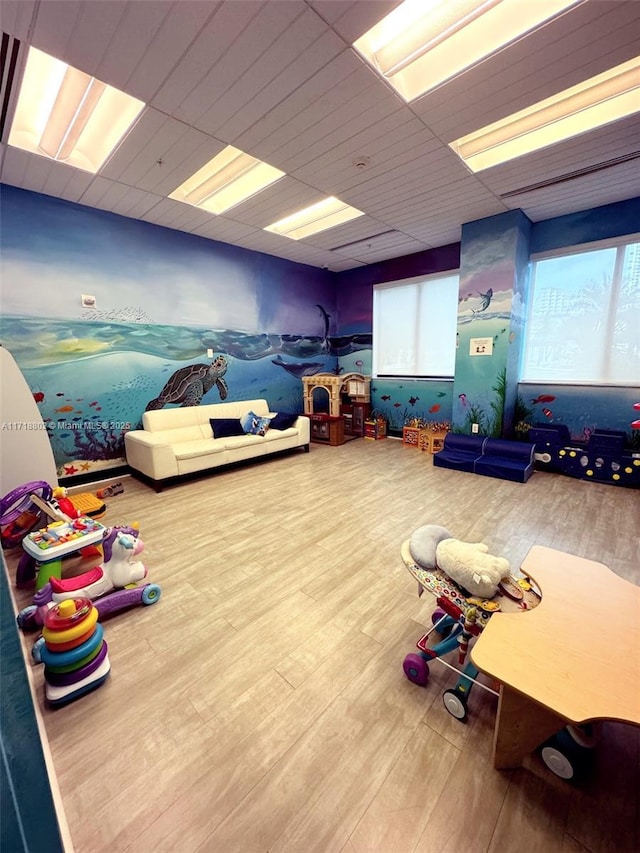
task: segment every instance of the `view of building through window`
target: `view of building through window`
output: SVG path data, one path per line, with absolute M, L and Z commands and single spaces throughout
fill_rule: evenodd
M 531 289 L 521 374 L 522 381 L 583 382 L 593 384 L 621 383 L 631 384 L 640 382 L 640 243 L 634 242 L 535 260 L 532 265 Z

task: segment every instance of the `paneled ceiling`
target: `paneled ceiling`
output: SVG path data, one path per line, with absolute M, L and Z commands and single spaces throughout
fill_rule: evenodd
M 636 56 L 640 51 L 640 0 L 587 0 L 551 23 L 408 106 L 354 51 L 351 43 L 398 4 L 398 0 L 52 0 L 2 0 L 2 31 L 20 42 L 14 81 L 3 71 L 3 96 L 7 96 L 6 120 L 0 148 L 0 181 L 11 185 L 318 267 L 341 271 L 459 241 L 463 223 L 520 207 L 533 222 L 640 195 L 640 114 L 474 175 L 447 146 L 450 141 Z M 146 102 L 146 110 L 119 148 L 96 176 L 6 145 L 6 141 L 28 45 L 36 47 Z M 166 197 L 228 143 L 286 172 L 284 179 L 218 217 Z M 263 230 L 265 226 L 327 195 L 335 195 L 367 215 L 298 242 Z

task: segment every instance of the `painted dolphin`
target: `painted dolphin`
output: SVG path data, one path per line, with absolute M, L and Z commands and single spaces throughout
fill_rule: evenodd
M 325 339 L 328 338 L 329 331 L 330 325 L 330 316 L 321 304 L 316 304 L 316 306 L 320 311 L 322 317 L 323 317 L 325 329 L 324 335 Z
M 480 308 L 476 310 L 472 309 L 472 313 L 479 313 L 486 310 L 489 306 L 493 297 L 493 291 L 490 287 L 486 293 L 479 293 L 481 300 Z
M 296 362 L 286 363 L 279 354 L 275 359 L 272 359 L 272 363 L 281 367 L 289 373 L 297 378 L 313 375 L 321 371 L 323 367 L 322 362 Z

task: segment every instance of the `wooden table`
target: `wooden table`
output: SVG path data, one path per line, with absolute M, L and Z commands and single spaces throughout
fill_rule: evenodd
M 600 720 L 615 720 L 640 725 L 640 588 L 618 577 L 605 565 L 546 547 L 533 546 L 522 564 L 523 573 L 535 580 L 542 592 L 542 600 L 536 608 L 526 613 L 495 613 L 470 652 L 475 667 L 502 682 L 494 735 L 494 767 L 499 768 L 519 767 L 524 756 L 568 723 L 578 724 Z

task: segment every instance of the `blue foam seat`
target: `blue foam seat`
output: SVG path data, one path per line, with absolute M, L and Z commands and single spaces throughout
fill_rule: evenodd
M 449 433 L 444 438 L 443 449 L 433 456 L 433 462 L 435 467 L 443 467 L 472 473 L 477 459 L 481 456 L 484 442 L 488 439 L 484 436 L 476 435 L 461 435 Z
M 535 447 L 533 443 L 491 438 L 479 435 L 459 435 L 450 433 L 445 437 L 443 449 L 432 457 L 434 466 L 446 468 L 519 482 L 526 482 L 533 472 L 534 452 Z
M 516 482 L 526 482 L 533 472 L 535 444 L 501 439 L 488 438 L 483 447 L 483 454 L 475 463 L 474 473 L 510 480 Z

